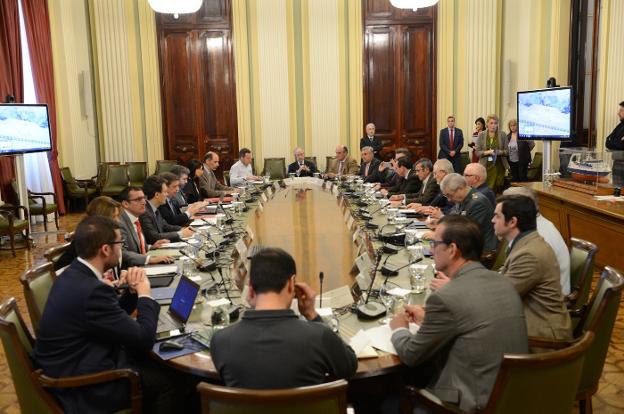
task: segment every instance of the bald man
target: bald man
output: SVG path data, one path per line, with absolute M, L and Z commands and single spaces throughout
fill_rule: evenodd
M 305 160 L 305 153 L 303 149 L 298 147 L 294 152 L 295 162 L 289 164 L 288 169 L 288 174 L 294 174 L 298 177 L 311 177 L 314 173 L 318 172 L 316 165 L 311 161 Z
M 366 134 L 360 141 L 360 151 L 365 147 L 372 147 L 373 151 L 374 157 L 381 160 L 380 154 L 383 148 L 383 143 L 380 138 L 375 136 L 376 126 L 372 123 L 368 123 L 365 128 Z
M 487 172 L 486 167 L 479 163 L 470 163 L 465 167 L 463 175 L 469 186 L 484 195 L 489 200 L 494 208 L 496 205 L 496 199 L 495 194 L 492 189 L 488 187 L 486 180 L 487 180 Z
M 341 144 L 337 146 L 335 150 L 336 158 L 330 162 L 326 172 L 326 176 L 331 179 L 348 175 L 357 175 L 359 171 L 359 167 L 356 161 L 349 156 L 347 147 Z

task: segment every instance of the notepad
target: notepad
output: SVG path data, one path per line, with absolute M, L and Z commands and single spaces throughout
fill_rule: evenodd
M 144 267 L 147 276 L 150 276 L 166 274 L 177 273 L 177 265 L 159 265 L 155 266 L 148 266 Z

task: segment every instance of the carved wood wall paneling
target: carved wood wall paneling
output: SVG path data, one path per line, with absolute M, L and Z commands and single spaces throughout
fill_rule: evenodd
M 433 159 L 436 153 L 436 132 L 434 128 L 434 121 L 436 117 L 436 78 L 435 74 L 436 50 L 435 44 L 436 6 L 416 11 L 396 9 L 385 0 L 363 0 L 364 38 L 364 123 L 373 122 L 377 126 L 377 133 L 383 141 L 388 155 L 394 148 L 406 146 L 418 157 L 427 157 Z
M 182 15 L 177 19 L 170 15 L 158 15 L 157 28 L 159 37 L 162 80 L 163 110 L 166 135 L 165 140 L 166 156 L 170 159 L 177 159 L 185 162 L 193 158 L 200 158 L 209 150 L 217 152 L 221 158 L 221 170 L 228 169 L 237 158 L 238 147 L 233 49 L 232 45 L 231 0 L 204 0 L 202 7 L 194 14 Z

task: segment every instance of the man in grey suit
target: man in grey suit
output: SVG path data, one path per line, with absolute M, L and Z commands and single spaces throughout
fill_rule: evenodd
M 536 221 L 537 211 L 534 203 L 528 196 L 501 196 L 497 201 L 493 222 L 496 235 L 508 241 L 508 250 L 507 257 L 499 272 L 512 282 L 522 299 L 528 332 L 530 336 L 544 337 L 550 339 L 568 339 L 572 337 L 572 327 L 570 318 L 561 289 L 559 266 L 553 248 L 538 234 Z
M 150 247 L 157 248 L 167 242 L 167 240 L 159 240 L 151 246 L 148 245 L 143 234 L 139 217 L 145 213 L 146 201 L 142 188 L 130 186 L 125 188 L 119 195 L 121 201 L 122 209 L 119 222 L 123 241 L 123 260 L 122 267 L 141 266 L 148 264 L 169 263 L 173 263 L 173 258 L 168 256 L 151 256 L 147 254 Z
M 200 175 L 199 182 L 200 192 L 201 198 L 206 198 L 223 197 L 225 194 L 237 191 L 236 189 L 224 185 L 219 182 L 213 172 L 219 168 L 219 155 L 213 152 L 207 152 L 204 157 L 204 174 Z
M 155 243 L 159 240 L 164 239 L 175 242 L 179 241 L 183 238 L 189 237 L 194 234 L 190 227 L 183 227 L 167 223 L 163 218 L 158 208 L 166 202 L 168 194 L 166 182 L 161 176 L 151 175 L 145 181 L 143 187 L 144 192 L 148 200 L 144 213 L 139 217 L 143 232 L 147 243 L 151 244 Z
M 398 314 L 390 323 L 393 344 L 401 361 L 409 366 L 417 366 L 427 362 L 433 368 L 427 389 L 446 403 L 455 405 L 464 411 L 471 412 L 486 406 L 504 354 L 511 353 L 528 353 L 528 341 L 522 303 L 512 284 L 497 273 L 486 269 L 479 262 L 483 242 L 483 238 L 476 222 L 470 218 L 457 215 L 450 215 L 442 218 L 435 230 L 432 250 L 437 271 L 447 274 L 451 281 L 430 295 L 424 307 L 407 305 L 404 313 Z M 408 321 L 420 325 L 418 332 L 412 336 L 408 329 Z

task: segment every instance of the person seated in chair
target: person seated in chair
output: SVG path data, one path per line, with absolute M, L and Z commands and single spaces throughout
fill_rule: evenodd
M 248 301 L 254 309 L 245 311 L 241 321 L 224 329 L 216 331 L 211 341 L 210 349 L 213 362 L 226 386 L 256 389 L 268 389 L 291 388 L 325 383 L 327 377 L 348 379 L 354 375 L 358 365 L 355 353 L 340 337 L 324 324 L 315 309 L 315 293 L 306 283 L 296 282 L 296 264 L 289 254 L 279 248 L 265 248 L 250 258 L 249 293 Z M 306 321 L 300 319 L 290 307 L 294 297 L 298 300 L 299 311 Z
M 314 173 L 318 172 L 316 165 L 311 161 L 305 159 L 305 152 L 301 147 L 297 147 L 294 152 L 295 161 L 289 165 L 287 171 L 289 175 L 294 174 L 298 177 L 312 177 Z
M 158 210 L 161 214 L 163 219 L 168 223 L 177 226 L 186 226 L 192 221 L 193 217 L 201 208 L 205 207 L 208 203 L 207 201 L 194 203 L 188 206 L 185 212 L 182 212 L 175 197 L 179 194 L 180 184 L 180 178 L 171 172 L 165 172 L 159 175 L 164 179 L 167 186 L 167 197 L 165 203 L 159 206 Z
M 373 156 L 373 147 L 365 147 L 361 149 L 362 163 L 358 174 L 365 182 L 370 183 L 377 183 L 381 181 L 381 174 L 379 171 L 379 166 L 381 163 L 381 161 Z
M 355 175 L 359 172 L 359 167 L 356 161 L 349 156 L 348 149 L 345 145 L 338 145 L 335 150 L 336 158 L 331 160 L 326 172 L 326 177 L 330 179 L 341 178 L 346 175 Z
M 239 160 L 230 167 L 230 186 L 236 186 L 245 185 L 246 181 L 262 180 L 262 178 L 253 174 L 252 167 L 252 152 L 247 148 L 242 148 L 239 152 Z

